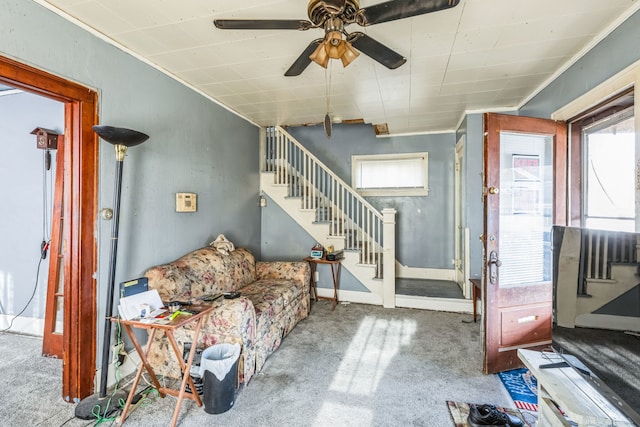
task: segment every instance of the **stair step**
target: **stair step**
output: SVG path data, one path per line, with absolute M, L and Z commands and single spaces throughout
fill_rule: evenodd
M 331 202 L 327 196 L 333 191 L 330 186 L 326 194 L 321 190 L 308 186 L 309 182 L 291 167 L 279 159 L 270 166 L 275 170 L 266 172 L 261 183 L 265 188 L 271 188 L 267 193 L 271 197 L 275 197 L 277 203 L 285 203 L 286 210 L 295 211 L 294 217 L 298 222 L 303 221 L 308 232 L 324 245 L 333 246 L 335 250 L 344 250 L 347 268 L 356 268 L 353 272 L 357 278 L 365 283 L 369 281 L 367 287 L 377 294 L 380 292 L 381 253 L 369 254 L 365 253 L 367 248 L 371 247 L 371 243 L 362 241 L 365 236 L 362 229 L 354 223 L 354 219 L 350 218 Z M 376 277 L 376 283 L 370 282 Z M 358 210 L 354 215 L 360 215 Z

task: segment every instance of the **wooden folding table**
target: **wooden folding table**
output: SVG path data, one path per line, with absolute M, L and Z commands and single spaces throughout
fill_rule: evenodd
M 172 427 L 176 425 L 182 401 L 185 398 L 194 400 L 199 407 L 203 405 L 190 375 L 190 370 L 196 350 L 197 340 L 204 317 L 212 311 L 213 307 L 209 305 L 202 305 L 198 306 L 190 306 L 189 310 L 195 314 L 181 314 L 172 320 L 166 319 L 155 319 L 150 322 L 142 320 L 134 320 L 112 319 L 114 322 L 119 321 L 130 338 L 141 359 L 141 364 L 138 370 L 123 411 L 118 420 L 119 425 L 125 421 L 133 399 L 136 393 L 136 389 L 144 371 L 146 369 L 150 376 L 153 384 L 164 399 L 166 393 L 178 398 L 171 422 Z M 150 348 L 153 344 L 156 331 L 161 331 L 167 336 L 181 367 L 183 375 L 179 390 L 161 386 L 159 381 L 148 361 L 148 356 Z M 184 326 L 192 322 L 196 322 L 194 330 L 193 343 L 186 364 L 173 334 L 176 329 Z M 131 328 L 145 329 L 150 330 L 146 350 L 143 350 Z M 185 391 L 188 383 L 192 392 Z
M 314 294 L 315 300 L 322 299 L 332 301 L 332 312 L 338 303 L 338 294 L 341 272 L 341 264 L 342 258 L 335 260 L 328 260 L 324 257 L 320 258 L 307 257 L 303 259 L 309 263 L 311 270 L 310 287 Z M 318 264 L 330 264 L 333 283 L 333 297 L 324 297 L 318 296 L 316 283 L 315 282 L 315 272 L 316 274 Z

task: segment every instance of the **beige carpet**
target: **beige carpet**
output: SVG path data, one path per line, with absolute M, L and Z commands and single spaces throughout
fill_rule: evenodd
M 462 323 L 471 315 L 408 309 L 390 309 L 360 304 L 338 305 L 333 313 L 330 302 L 313 303 L 310 317 L 298 324 L 247 387 L 241 388 L 234 407 L 226 413 L 211 416 L 190 400 L 182 404 L 178 426 L 222 425 L 227 426 L 395 426 L 400 425 L 446 427 L 454 425 L 445 401 L 490 403 L 509 408 L 513 403 L 497 376 L 483 374 L 479 323 Z M 3 427 L 24 426 L 88 426 L 94 423 L 73 418 L 74 405 L 65 403 L 60 395 L 60 361 L 44 359 L 38 355 L 40 344 L 38 340 L 0 334 L 0 367 L 3 379 L 0 383 L 0 423 Z M 151 400 L 133 412 L 124 426 L 168 426 L 176 399 L 170 396 Z

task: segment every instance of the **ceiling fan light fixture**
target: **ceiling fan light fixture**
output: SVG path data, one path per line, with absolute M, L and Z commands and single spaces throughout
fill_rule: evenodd
M 445 10 L 456 6 L 462 1 L 458 0 L 387 0 L 361 9 L 359 0 L 308 0 L 307 14 L 309 20 L 281 19 L 215 19 L 214 23 L 217 28 L 228 30 L 296 30 L 303 31 L 315 28 L 323 28 L 325 34 L 322 39 L 315 39 L 308 45 L 284 74 L 286 76 L 299 76 L 312 61 L 327 69 L 328 58 L 341 59 L 344 67 L 348 66 L 360 52 L 392 70 L 398 68 L 406 62 L 406 58 L 363 32 L 345 32 L 345 26 L 357 24 L 363 27 L 398 20 Z M 359 52 L 350 49 L 349 42 Z
M 336 30 L 331 32 L 327 33 L 324 43 L 325 49 L 329 57 L 333 59 L 337 59 L 341 58 L 344 54 L 346 50 L 345 43 L 342 39 L 342 34 Z
M 313 53 L 308 57 L 313 61 L 324 68 L 327 68 L 329 60 L 330 59 L 325 48 L 325 42 L 320 43 Z
M 359 52 L 353 48 L 350 42 L 346 41 L 344 41 L 345 48 L 345 52 L 343 54 L 340 58 L 342 62 L 343 67 L 346 67 L 352 62 L 359 56 Z

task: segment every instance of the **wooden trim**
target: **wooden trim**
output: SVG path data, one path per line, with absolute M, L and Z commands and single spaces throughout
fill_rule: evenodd
M 553 161 L 554 175 L 554 212 L 553 225 L 567 225 L 567 218 L 568 214 L 567 203 L 567 183 L 568 165 L 567 161 L 568 155 L 568 143 L 567 126 L 565 122 L 557 121 L 555 123 L 554 157 Z
M 583 226 L 584 195 L 583 192 L 584 167 L 583 163 L 584 159 L 584 143 L 582 138 L 584 127 L 609 117 L 634 105 L 634 87 L 630 87 L 581 113 L 568 121 L 571 127 L 570 134 L 571 140 L 570 151 L 568 159 L 569 165 L 570 183 L 569 194 L 570 198 L 569 215 L 569 225 L 577 227 Z
M 62 254 L 61 252 L 63 239 L 62 232 L 64 228 L 63 206 L 64 184 L 64 173 L 65 169 L 64 164 L 65 153 L 64 146 L 64 134 L 58 137 L 56 161 L 56 170 L 52 222 L 51 243 L 49 253 L 49 268 L 44 328 L 42 351 L 44 355 L 63 358 L 63 334 L 56 333 L 58 306 L 59 299 L 58 290 L 60 282 Z
M 95 91 L 75 83 L 33 67 L 23 64 L 11 59 L 0 56 L 0 80 L 5 83 L 11 86 L 52 99 L 65 103 L 72 100 L 88 102 L 95 102 L 97 95 Z
M 64 310 L 62 397 L 71 403 L 93 393 L 96 355 L 96 282 L 94 276 L 97 267 L 96 244 L 94 232 L 96 219 L 97 201 L 98 139 L 91 128 L 97 121 L 97 92 L 78 84 L 7 58 L 0 57 L 0 82 L 65 103 L 65 158 L 64 211 L 65 225 L 63 234 L 65 257 L 64 291 L 65 295 Z
M 582 140 L 582 127 L 572 125 L 570 133 L 571 140 L 569 158 L 569 172 L 570 178 L 569 199 L 569 226 L 582 227 L 583 205 L 583 174 L 582 161 L 583 157 Z
M 483 150 L 484 156 L 484 180 L 483 196 L 484 202 L 484 252 L 482 272 L 486 279 L 487 263 L 489 255 L 493 250 L 499 253 L 499 209 L 499 203 L 489 203 L 488 197 L 498 197 L 489 193 L 488 189 L 492 187 L 501 189 L 499 160 L 500 122 L 501 115 L 493 113 L 486 113 L 484 117 L 484 146 Z M 485 347 L 483 370 L 486 374 L 496 363 L 493 352 L 489 352 L 488 348 L 499 348 L 499 335 L 486 329 L 495 322 L 493 312 L 488 307 L 498 307 L 497 292 L 487 292 L 488 281 L 484 280 L 484 287 L 481 292 L 484 296 L 482 310 L 483 314 Z

